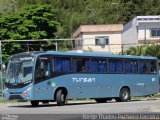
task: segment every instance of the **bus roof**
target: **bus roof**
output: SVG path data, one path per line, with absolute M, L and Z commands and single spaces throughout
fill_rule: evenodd
M 139 59 L 157 59 L 157 57 L 147 56 L 141 56 L 125 55 L 119 55 L 107 53 L 104 53 L 100 52 L 102 53 L 94 52 L 85 52 L 81 53 L 77 52 L 61 52 L 57 51 L 59 52 L 55 51 L 42 51 L 40 52 L 34 51 L 30 52 L 27 52 L 19 53 L 12 56 L 22 55 L 26 55 L 27 53 L 27 55 L 31 54 L 38 55 L 48 54 L 55 55 L 61 55 L 74 56 L 89 57 L 104 57 L 119 58 L 124 58 Z
M 76 56 L 82 56 L 86 57 L 84 56 L 89 57 L 105 57 L 120 58 L 125 58 L 140 59 L 157 59 L 157 57 L 147 56 L 140 56 L 126 55 L 119 55 L 107 53 L 105 53 L 99 52 L 101 53 L 97 52 L 86 52 L 82 53 L 74 52 L 62 52 L 52 51 L 48 51 L 45 53 L 43 53 L 41 54 L 46 54 L 47 53 L 47 54 L 61 55 Z

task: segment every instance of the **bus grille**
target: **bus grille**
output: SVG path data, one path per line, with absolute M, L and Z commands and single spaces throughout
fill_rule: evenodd
M 9 100 L 17 99 L 18 100 L 23 100 L 23 98 L 19 95 L 11 95 L 9 98 Z

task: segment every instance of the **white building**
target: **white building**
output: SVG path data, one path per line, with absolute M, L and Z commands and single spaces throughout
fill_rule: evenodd
M 125 49 L 127 49 L 132 46 L 137 45 L 146 44 L 151 42 L 152 41 L 157 42 L 155 43 L 160 43 L 160 15 L 156 15 L 158 16 L 138 16 L 136 17 L 131 21 L 125 25 L 124 24 L 124 29 L 122 35 L 122 44 L 124 44 L 123 47 Z
M 73 37 L 76 39 L 75 42 L 75 50 L 98 51 L 106 52 L 117 53 L 127 50 L 129 47 L 134 46 L 145 44 L 152 42 L 160 43 L 160 15 L 156 15 L 158 16 L 138 16 L 136 17 L 131 21 L 125 25 L 124 26 L 121 24 L 101 25 L 82 25 L 73 33 Z
M 81 25 L 73 34 L 73 36 L 75 40 L 75 50 L 79 50 L 94 51 L 99 51 L 106 52 L 117 53 L 121 52 L 121 48 L 122 40 L 121 42 L 122 37 L 123 25 L 121 24 L 113 24 L 109 25 Z

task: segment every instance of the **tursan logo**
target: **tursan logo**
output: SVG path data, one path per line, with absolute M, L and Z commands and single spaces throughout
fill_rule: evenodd
M 31 57 L 24 57 L 19 59 L 22 61 L 25 60 L 31 60 L 33 58 Z
M 73 82 L 95 82 L 97 80 L 94 78 L 72 78 Z

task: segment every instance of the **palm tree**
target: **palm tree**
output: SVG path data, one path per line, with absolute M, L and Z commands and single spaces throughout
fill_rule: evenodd
M 146 55 L 146 51 L 148 46 L 146 45 L 140 45 L 142 46 L 138 46 L 129 48 L 129 50 L 128 50 L 123 54 L 132 55 L 137 55 L 138 56 L 142 55 Z
M 152 56 L 156 56 L 159 60 L 160 58 L 160 45 L 156 44 L 153 44 L 149 46 L 148 47 L 146 51 L 146 55 Z
M 159 60 L 160 58 L 160 45 L 156 44 L 157 43 L 154 43 L 150 44 L 144 45 L 128 48 L 130 49 L 125 52 L 123 53 L 125 54 L 130 55 L 134 55 L 141 56 L 139 55 L 148 56 L 153 56 L 158 58 Z

